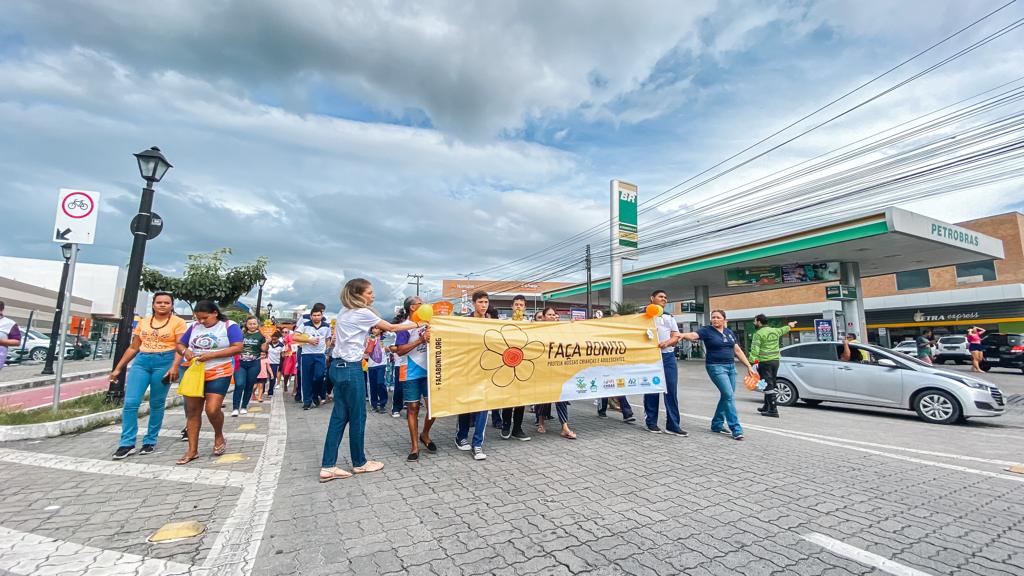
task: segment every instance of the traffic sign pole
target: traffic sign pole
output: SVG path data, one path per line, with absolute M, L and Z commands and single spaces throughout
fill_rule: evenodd
M 64 299 L 66 311 L 62 314 L 59 329 L 58 351 L 52 408 L 53 412 L 57 412 L 59 408 L 60 398 L 60 389 L 63 372 L 67 330 L 72 300 L 74 277 L 77 258 L 78 244 L 72 243 L 67 284 L 64 295 Z

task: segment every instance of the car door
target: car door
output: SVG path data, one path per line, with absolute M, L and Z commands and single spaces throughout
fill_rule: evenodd
M 899 406 L 902 398 L 903 370 L 899 368 L 880 366 L 877 362 L 881 356 L 868 349 L 853 344 L 852 349 L 852 360 L 848 362 L 841 361 L 837 364 L 835 377 L 837 397 L 847 402 L 885 406 Z M 865 353 L 868 360 L 863 360 Z
M 793 346 L 782 350 L 782 363 L 786 368 L 785 372 L 794 379 L 802 398 L 825 399 L 833 399 L 835 395 L 835 374 L 837 359 L 835 343 L 809 343 Z
M 993 334 L 987 336 L 982 340 L 984 360 L 994 365 L 998 365 L 1000 361 L 1000 356 L 1001 350 L 1006 348 L 1006 344 L 1007 340 L 1005 335 L 1001 334 Z

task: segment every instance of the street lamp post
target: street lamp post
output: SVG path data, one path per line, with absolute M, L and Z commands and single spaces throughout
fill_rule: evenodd
M 266 282 L 268 278 L 262 273 L 257 283 L 259 287 L 256 309 L 256 315 L 259 324 L 262 324 L 261 306 L 263 289 Z
M 42 370 L 41 374 L 46 375 L 50 375 L 54 374 L 54 367 L 53 367 L 59 334 L 63 311 L 65 304 L 65 295 L 70 266 L 70 261 L 72 254 L 72 244 L 66 243 L 61 246 L 62 254 L 64 258 L 64 262 L 56 304 L 53 321 L 51 329 L 51 334 L 44 366 Z
M 136 302 L 139 290 L 146 245 L 149 236 L 154 192 L 153 185 L 161 180 L 171 165 L 156 146 L 135 154 L 141 176 L 146 182 L 142 192 L 138 216 L 138 226 L 134 232 L 134 239 L 127 273 L 115 350 L 112 358 L 114 368 L 130 344 Z M 116 403 L 123 399 L 125 372 L 122 372 L 116 380 L 110 382 L 105 400 L 108 403 Z
M 273 307 L 272 302 L 268 302 L 267 307 L 268 318 L 272 323 L 273 321 L 273 312 L 272 314 Z

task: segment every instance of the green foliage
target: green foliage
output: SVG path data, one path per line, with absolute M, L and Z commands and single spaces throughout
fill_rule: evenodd
M 228 268 L 226 257 L 232 253 L 230 248 L 222 248 L 208 254 L 189 254 L 183 277 L 177 278 L 169 277 L 154 269 L 145 267 L 142 273 L 141 282 L 142 289 L 150 292 L 165 291 L 172 293 L 176 299 L 186 301 L 192 304 L 205 299 L 214 300 L 223 309 L 251 290 L 266 271 L 267 259 L 259 256 L 254 263 Z
M 245 322 L 251 315 L 242 310 L 238 309 L 227 309 L 223 310 L 224 314 L 231 320 L 240 326 L 244 326 Z
M 611 311 L 612 315 L 617 316 L 636 314 L 641 312 L 640 308 L 635 303 L 625 302 L 613 302 L 611 305 Z
M 27 411 L 22 411 L 18 409 L 0 406 L 0 425 L 20 425 L 56 421 L 111 410 L 111 406 L 104 403 L 106 391 L 83 396 L 70 400 L 61 402 L 58 410 L 55 414 L 50 406 Z

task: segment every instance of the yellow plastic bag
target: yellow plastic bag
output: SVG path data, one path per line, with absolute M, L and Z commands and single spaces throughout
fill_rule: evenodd
M 205 377 L 205 363 L 194 361 L 185 372 L 182 377 L 177 390 L 179 395 L 187 397 L 204 397 Z

